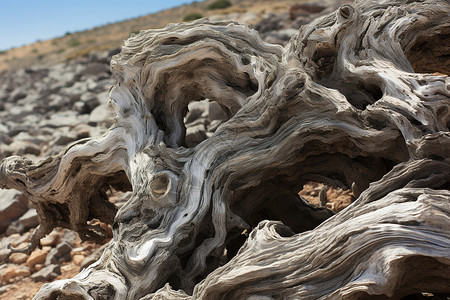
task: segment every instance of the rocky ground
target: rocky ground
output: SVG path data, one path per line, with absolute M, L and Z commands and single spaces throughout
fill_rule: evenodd
M 99 136 L 112 124 L 112 115 L 108 108 L 109 90 L 115 83 L 109 71 L 109 63 L 111 56 L 117 53 L 118 49 L 94 53 L 69 62 L 48 66 L 37 66 L 0 73 L 0 159 L 12 155 L 20 155 L 36 160 L 59 152 L 72 142 L 83 138 Z M 45 282 L 71 277 L 97 259 L 103 250 L 103 246 L 81 241 L 75 233 L 69 230 L 57 229 L 41 241 L 42 249 L 37 249 L 29 256 L 17 253 L 8 257 L 7 244 L 20 248 L 25 247 L 33 230 L 39 224 L 36 212 L 24 195 L 14 190 L 0 190 L 0 299 L 30 299 Z M 294 5 L 291 10 L 280 14 L 267 13 L 261 22 L 254 26 L 267 42 L 285 45 L 300 25 L 304 24 L 321 14 L 336 9 L 333 5 Z M 185 120 L 187 129 L 186 146 L 191 148 L 210 136 L 227 117 L 217 104 L 205 101 L 190 104 Z M 349 205 L 353 199 L 351 192 L 328 188 L 318 183 L 308 183 L 299 195 L 318 205 L 324 205 L 337 212 Z M 109 199 L 119 207 L 126 201 L 128 194 L 113 193 Z M 243 22 L 252 17 L 249 13 L 225 17 L 216 15 L 216 20 L 230 18 Z M 103 228 L 108 230 L 108 225 L 102 223 Z

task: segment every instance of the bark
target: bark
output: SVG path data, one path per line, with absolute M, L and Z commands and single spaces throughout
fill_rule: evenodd
M 450 93 L 449 40 L 450 8 L 447 1 L 366 1 L 343 6 L 334 13 L 301 28 L 285 48 L 264 43 L 255 31 L 234 23 L 213 23 L 206 20 L 170 25 L 163 29 L 144 31 L 126 41 L 121 52 L 111 61 L 111 69 L 117 83 L 111 92 L 111 103 L 116 115 L 115 123 L 104 137 L 79 141 L 61 153 L 36 164 L 19 157 L 6 158 L 0 165 L 0 186 L 24 191 L 36 205 L 41 223 L 27 252 L 36 247 L 40 238 L 57 226 L 74 229 L 85 239 L 102 239 L 102 229 L 88 224 L 94 218 L 113 224 L 113 237 L 100 260 L 73 278 L 44 285 L 34 299 L 262 299 L 396 299 L 419 292 L 450 293 L 450 190 Z M 183 120 L 189 102 L 204 99 L 219 102 L 230 118 L 213 135 L 192 149 L 184 147 L 185 128 Z M 345 210 L 335 215 L 327 209 L 309 204 L 297 195 L 304 183 L 313 180 L 332 186 L 352 188 L 357 200 Z M 132 197 L 118 212 L 108 201 L 105 191 L 111 187 L 118 190 L 132 190 Z

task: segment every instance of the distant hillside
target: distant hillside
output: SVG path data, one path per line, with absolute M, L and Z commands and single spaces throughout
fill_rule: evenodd
M 185 5 L 140 17 L 98 27 L 85 31 L 73 33 L 68 33 L 64 36 L 54 39 L 36 42 L 32 44 L 7 50 L 0 53 L 0 70 L 15 69 L 36 64 L 48 64 L 60 62 L 88 54 L 92 51 L 111 49 L 120 47 L 130 34 L 144 29 L 164 27 L 168 23 L 182 22 L 186 16 L 194 13 L 198 16 L 209 17 L 220 15 L 230 15 L 230 18 L 237 19 L 241 22 L 249 24 L 255 24 L 259 21 L 269 12 L 275 12 L 288 11 L 292 5 L 308 1 L 282 0 L 230 0 L 233 5 L 224 9 L 208 9 L 208 6 L 216 0 L 208 0 Z

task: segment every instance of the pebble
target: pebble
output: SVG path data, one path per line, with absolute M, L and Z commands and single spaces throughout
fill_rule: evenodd
M 45 260 L 45 265 L 55 264 L 68 261 L 71 259 L 70 252 L 72 249 L 72 247 L 68 242 L 64 241 L 57 245 L 57 247 L 51 249 L 48 254 Z
M 25 277 L 30 276 L 30 269 L 24 266 L 19 266 L 14 264 L 10 264 L 0 270 L 0 281 L 3 283 L 10 283 L 12 279 L 21 276 L 21 277 Z
M 37 249 L 32 252 L 26 261 L 26 265 L 30 268 L 32 268 L 37 264 L 41 264 L 45 262 L 47 255 L 49 252 L 50 251 L 50 247 L 44 247 L 41 249 Z
M 35 281 L 49 281 L 55 278 L 59 275 L 61 274 L 61 268 L 59 265 L 55 264 L 51 264 L 51 265 L 46 266 L 41 269 L 30 276 Z
M 4 231 L 9 225 L 12 221 L 21 216 L 28 210 L 27 204 L 28 200 L 23 194 L 18 191 L 10 189 L 9 190 L 5 189 L 0 189 L 0 233 Z
M 40 240 L 40 244 L 43 246 L 54 246 L 59 242 L 60 236 L 56 231 L 52 231 L 52 232 Z
M 77 255 L 73 255 L 72 260 L 76 265 L 80 266 L 83 261 L 84 261 L 85 257 L 86 256 L 79 254 L 75 254 Z
M 14 253 L 9 256 L 9 261 L 12 263 L 17 264 L 21 264 L 26 262 L 28 258 L 28 255 L 21 253 Z
M 17 220 L 15 221 L 13 221 L 8 227 L 6 231 L 6 235 L 8 236 L 14 234 L 20 234 L 24 232 L 26 228 L 24 228 L 26 227 Z
M 107 247 L 108 243 L 103 245 L 92 253 L 92 254 L 86 257 L 82 262 L 80 266 L 80 270 L 81 270 L 87 267 L 98 260 L 101 256 L 102 255 L 105 248 Z
M 30 228 L 35 227 L 39 225 L 38 216 L 35 208 L 30 208 L 26 213 L 19 218 L 19 223 L 23 225 L 26 228 Z

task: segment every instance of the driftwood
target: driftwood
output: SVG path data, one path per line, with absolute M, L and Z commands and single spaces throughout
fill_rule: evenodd
M 368 1 L 340 7 L 336 12 L 301 28 L 285 48 L 262 42 L 255 31 L 234 23 L 212 23 L 206 20 L 170 25 L 163 29 L 144 31 L 126 41 L 121 52 L 111 61 L 111 70 L 118 82 L 111 92 L 111 105 L 116 115 L 115 123 L 103 137 L 78 141 L 58 155 L 35 163 L 19 157 L 6 158 L 0 165 L 0 186 L 24 191 L 36 206 L 41 222 L 26 253 L 36 247 L 40 238 L 57 226 L 74 229 L 85 239 L 101 239 L 104 234 L 101 228 L 87 224 L 95 218 L 113 225 L 113 237 L 99 261 L 73 278 L 44 285 L 34 299 L 396 299 L 419 292 L 450 293 L 450 86 L 449 43 L 450 7 L 447 1 L 420 1 Z M 188 102 L 206 99 L 218 102 L 230 117 L 212 136 L 193 148 L 184 147 L 185 128 L 183 120 Z M 358 200 L 336 216 L 327 209 L 309 204 L 297 195 L 306 181 L 322 182 L 330 186 L 351 187 Z M 117 212 L 105 193 L 111 187 L 122 191 L 132 190 L 132 198 Z

